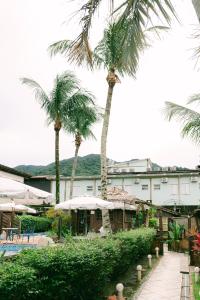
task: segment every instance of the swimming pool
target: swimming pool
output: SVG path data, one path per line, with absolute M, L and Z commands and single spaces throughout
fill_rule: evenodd
M 3 244 L 1 245 L 0 246 L 0 252 L 6 251 L 7 253 L 7 251 L 10 252 L 15 252 L 15 253 L 19 252 L 24 249 L 32 248 L 36 248 L 36 245 L 34 244 Z

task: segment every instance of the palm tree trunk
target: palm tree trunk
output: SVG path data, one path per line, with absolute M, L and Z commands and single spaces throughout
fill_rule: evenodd
M 107 77 L 108 87 L 108 91 L 107 98 L 106 107 L 104 115 L 102 132 L 101 139 L 101 195 L 102 199 L 107 200 L 107 157 L 106 153 L 107 141 L 108 130 L 109 124 L 110 115 L 112 99 L 113 91 L 116 81 L 116 74 L 115 76 L 114 70 L 110 70 Z M 102 210 L 102 224 L 105 231 L 110 232 L 111 232 L 111 225 L 109 215 L 109 211 L 107 210 Z
M 101 139 L 101 195 L 102 199 L 107 200 L 107 157 L 106 153 L 107 147 L 107 138 L 109 122 L 111 107 L 112 98 L 113 90 L 114 86 L 110 86 L 109 84 L 108 90 L 106 107 L 104 115 L 102 132 Z
M 56 128 L 55 129 L 55 161 L 56 177 L 56 203 L 57 205 L 60 201 L 60 173 L 59 156 L 59 133 L 60 129 Z
M 70 199 L 72 198 L 73 194 L 73 186 L 75 174 L 77 165 L 78 157 L 78 153 L 80 146 L 79 144 L 76 144 L 75 153 L 74 159 L 73 161 L 72 172 L 70 186 Z

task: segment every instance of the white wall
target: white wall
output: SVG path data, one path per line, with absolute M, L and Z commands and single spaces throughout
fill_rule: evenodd
M 24 177 L 12 174 L 7 172 L 1 171 L 0 172 L 0 176 L 3 177 L 15 180 L 23 183 L 24 181 Z
M 196 182 L 191 182 L 191 175 L 185 176 L 174 175 L 173 177 L 168 176 L 166 175 L 160 175 L 160 177 L 156 177 L 152 175 L 152 177 L 133 176 L 128 178 L 124 177 L 125 178 L 119 177 L 110 179 L 111 182 L 108 187 L 114 187 L 122 188 L 130 194 L 135 196 L 140 199 L 145 200 L 151 200 L 154 204 L 167 206 L 176 204 L 177 205 L 186 205 L 184 206 L 196 205 L 194 206 L 200 205 L 200 178 L 199 174 L 194 176 L 198 178 Z M 100 186 L 100 179 L 86 179 L 84 180 L 75 180 L 74 185 L 74 192 L 73 196 L 90 195 L 99 196 L 101 191 L 97 188 Z M 61 180 L 60 192 L 61 200 L 62 201 L 69 199 L 69 180 Z M 52 192 L 55 196 L 55 181 L 52 181 Z M 167 183 L 162 183 L 162 179 L 163 177 L 167 178 Z M 135 183 L 135 178 L 139 178 L 139 183 Z M 88 191 L 88 187 L 92 187 L 92 189 Z

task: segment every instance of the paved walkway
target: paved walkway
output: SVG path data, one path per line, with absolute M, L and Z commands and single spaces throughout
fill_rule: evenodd
M 142 300 L 180 300 L 181 289 L 182 275 L 180 272 L 183 269 L 185 269 L 185 266 L 188 265 L 188 256 L 181 253 L 170 252 L 166 251 L 164 255 L 160 260 L 159 264 L 157 266 L 152 272 L 147 280 L 142 287 L 140 292 L 138 296 L 133 299 Z

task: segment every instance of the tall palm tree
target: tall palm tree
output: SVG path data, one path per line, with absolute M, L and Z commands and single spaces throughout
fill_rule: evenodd
M 94 138 L 96 138 L 95 137 L 92 132 L 91 127 L 99 120 L 100 116 L 100 114 L 97 109 L 93 102 L 89 101 L 85 101 L 84 105 L 77 106 L 79 107 L 75 106 L 74 107 L 71 112 L 69 117 L 64 124 L 64 129 L 68 132 L 74 135 L 75 139 L 75 153 L 73 162 L 71 179 L 70 186 L 70 198 L 72 198 L 73 192 L 73 184 L 77 166 L 79 149 L 83 140 L 83 139 Z
M 182 123 L 182 130 L 181 132 L 183 137 L 190 137 L 195 143 L 199 144 L 200 142 L 200 113 L 198 112 L 183 106 L 170 102 L 166 102 L 166 104 L 164 110 L 166 117 L 169 121 L 172 119 L 176 119 Z M 190 104 L 194 102 L 200 102 L 200 94 L 196 94 L 191 97 L 187 103 L 188 104 Z
M 128 20 L 124 20 L 123 25 L 119 27 L 118 23 L 111 23 L 104 32 L 104 36 L 92 53 L 93 62 L 92 63 L 94 68 L 99 68 L 103 66 L 107 71 L 107 76 L 106 78 L 108 86 L 107 98 L 105 111 L 103 121 L 103 125 L 101 139 L 101 198 L 107 200 L 107 162 L 106 153 L 107 137 L 113 92 L 114 87 L 117 82 L 120 82 L 118 74 L 122 76 L 127 74 L 135 77 L 139 59 L 139 54 L 147 45 L 145 35 L 143 31 L 135 32 L 134 36 L 130 29 L 135 30 L 134 26 L 130 27 L 133 23 L 129 18 Z M 66 55 L 70 53 L 73 42 L 66 40 L 50 46 L 51 55 L 60 52 Z M 109 218 L 108 211 L 105 211 L 105 215 L 103 212 L 103 220 L 107 220 L 105 227 L 110 227 L 108 220 Z M 69 55 L 68 60 L 72 59 Z
M 177 18 L 174 8 L 170 0 L 126 0 L 119 2 L 119 0 L 87 0 L 85 4 L 83 4 L 77 12 L 80 18 L 79 25 L 80 23 L 81 30 L 80 34 L 74 39 L 71 45 L 71 53 L 70 57 L 71 61 L 74 61 L 80 65 L 85 61 L 92 66 L 93 61 L 92 56 L 92 52 L 90 44 L 90 30 L 95 20 L 96 15 L 101 11 L 101 4 L 110 2 L 110 9 L 108 12 L 111 20 L 117 17 L 119 27 L 123 26 L 124 21 L 130 19 L 132 23 L 130 30 L 134 27 L 132 34 L 135 35 L 135 32 L 141 32 L 143 26 L 148 23 L 154 26 L 155 20 L 159 19 L 162 21 L 167 22 L 170 26 L 171 18 L 173 17 Z M 105 10 L 101 13 L 105 14 Z
M 54 123 L 55 137 L 55 159 L 56 181 L 56 203 L 60 203 L 60 177 L 59 154 L 59 134 L 62 127 L 68 116 L 70 117 L 71 112 L 76 105 L 77 108 L 85 103 L 85 99 L 91 99 L 93 102 L 91 95 L 86 91 L 81 89 L 79 82 L 75 75 L 71 71 L 67 71 L 59 75 L 57 75 L 54 81 L 53 89 L 51 91 L 48 95 L 40 85 L 35 81 L 31 79 L 26 78 L 22 78 L 21 81 L 32 89 L 35 95 L 35 97 L 39 102 L 42 108 L 46 111 L 48 118 L 48 124 Z

